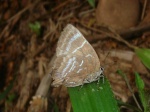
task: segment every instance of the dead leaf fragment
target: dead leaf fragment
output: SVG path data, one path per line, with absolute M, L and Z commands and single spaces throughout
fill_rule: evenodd
M 97 7 L 96 14 L 96 18 L 99 25 L 103 25 L 108 26 L 117 30 L 122 30 L 127 29 L 136 25 L 138 21 L 139 17 L 140 8 L 139 7 L 139 1 L 137 0 L 100 0 L 100 1 Z

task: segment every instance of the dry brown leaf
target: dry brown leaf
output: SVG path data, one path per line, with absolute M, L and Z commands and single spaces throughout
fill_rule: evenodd
M 140 15 L 139 6 L 139 1 L 137 0 L 100 0 L 97 7 L 96 12 L 96 17 L 98 24 L 107 26 L 113 28 L 117 30 L 123 30 L 127 29 L 136 25 L 139 19 L 139 13 Z

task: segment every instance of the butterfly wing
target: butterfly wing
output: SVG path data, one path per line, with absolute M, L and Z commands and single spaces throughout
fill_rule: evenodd
M 65 85 L 68 87 L 72 87 L 80 85 L 82 85 L 84 80 L 85 79 L 89 76 L 88 75 L 92 74 L 98 71 L 99 71 L 100 65 L 100 63 L 97 55 L 94 49 L 78 30 L 73 26 L 69 24 L 70 25 L 67 25 L 61 35 L 57 45 L 56 54 L 57 57 L 54 64 L 54 71 L 52 76 L 54 80 L 52 84 L 54 86 Z

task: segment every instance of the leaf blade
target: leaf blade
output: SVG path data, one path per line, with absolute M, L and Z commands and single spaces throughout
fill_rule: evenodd
M 93 112 L 98 112 L 102 111 L 107 112 L 111 111 L 112 112 L 119 112 L 119 111 L 116 100 L 115 99 L 113 95 L 112 91 L 110 87 L 110 85 L 107 79 L 106 78 L 104 83 L 103 84 L 101 79 L 99 85 L 97 85 L 97 82 L 93 82 L 89 84 L 85 84 L 83 88 L 80 89 L 80 87 L 68 88 L 69 93 L 73 108 L 74 112 Z
M 142 48 L 137 48 L 139 49 L 135 49 L 135 52 L 140 59 L 147 68 L 150 69 L 150 49 Z

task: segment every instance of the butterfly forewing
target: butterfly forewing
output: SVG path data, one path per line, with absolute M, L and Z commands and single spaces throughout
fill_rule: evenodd
M 65 27 L 63 32 L 62 32 L 59 40 L 57 46 L 56 52 L 56 56 L 57 56 L 55 61 L 54 66 L 53 78 L 54 80 L 52 84 L 54 86 L 64 85 L 68 87 L 72 87 L 80 85 L 82 85 L 85 81 L 89 75 L 94 75 L 94 73 L 99 71 L 100 67 L 100 63 L 98 57 L 96 53 L 92 47 L 79 31 L 73 26 L 69 24 Z M 90 76 L 94 78 L 96 77 L 92 76 Z

